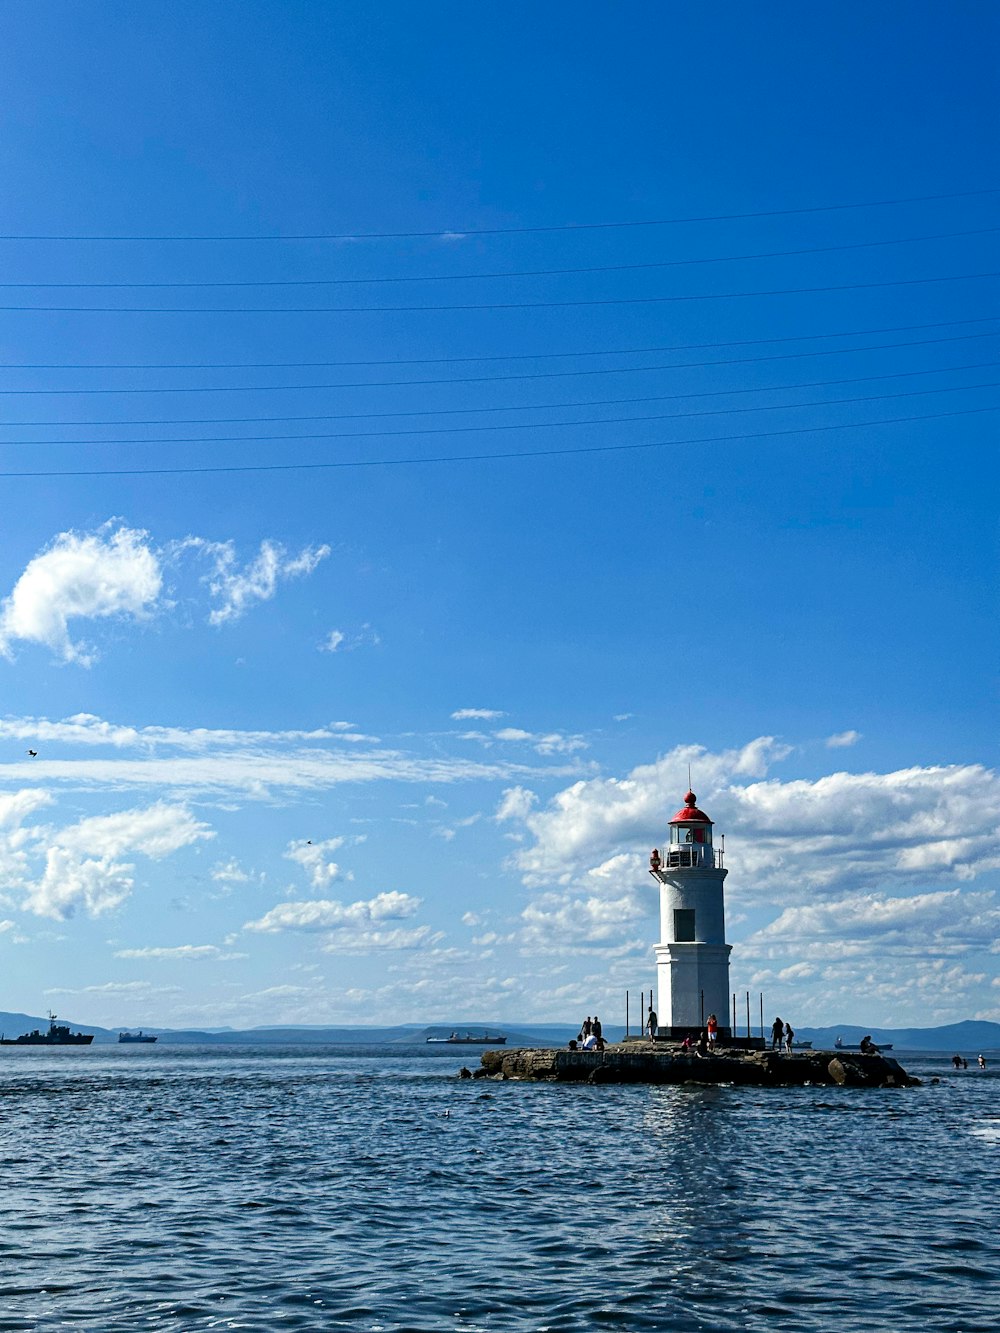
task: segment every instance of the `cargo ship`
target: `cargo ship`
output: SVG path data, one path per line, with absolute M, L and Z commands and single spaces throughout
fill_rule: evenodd
M 118 1043 L 135 1044 L 148 1044 L 155 1043 L 158 1039 L 156 1035 L 146 1034 L 140 1029 L 137 1033 L 125 1032 L 119 1032 Z
M 57 1015 L 49 1011 L 49 1027 L 45 1032 L 35 1029 L 28 1033 L 10 1039 L 0 1035 L 0 1045 L 15 1046 L 77 1046 L 90 1045 L 94 1039 L 94 1035 L 80 1032 L 73 1033 L 68 1026 L 57 1022 Z
M 452 1032 L 448 1037 L 430 1037 L 426 1039 L 427 1044 L 453 1044 L 486 1045 L 502 1045 L 506 1043 L 506 1035 L 484 1033 L 479 1035 L 468 1032 Z

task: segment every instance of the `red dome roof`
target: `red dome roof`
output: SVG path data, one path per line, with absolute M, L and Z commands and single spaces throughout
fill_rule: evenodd
M 712 822 L 707 815 L 696 806 L 696 797 L 693 791 L 689 790 L 685 797 L 685 807 L 674 814 L 670 820 L 669 824 L 682 823 L 700 823 L 711 824 Z

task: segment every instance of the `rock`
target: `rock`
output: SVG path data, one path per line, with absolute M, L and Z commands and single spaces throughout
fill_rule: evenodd
M 920 1082 L 910 1077 L 896 1060 L 880 1055 L 859 1054 L 848 1057 L 836 1056 L 830 1061 L 827 1068 L 830 1080 L 843 1086 L 866 1087 L 915 1086 Z
M 463 1066 L 460 1070 L 458 1076 L 461 1079 L 471 1079 L 473 1076 L 472 1072 L 467 1067 Z
M 745 1086 L 777 1086 L 832 1085 L 867 1087 L 907 1086 L 916 1083 L 896 1061 L 883 1056 L 855 1055 L 847 1057 L 832 1052 L 810 1051 L 792 1054 L 723 1048 L 715 1055 L 706 1057 L 658 1046 L 631 1043 L 607 1047 L 603 1052 L 557 1049 L 488 1050 L 481 1055 L 481 1067 L 471 1076 L 532 1081 L 586 1082 L 592 1084 L 643 1083 L 647 1084 L 724 1083 Z

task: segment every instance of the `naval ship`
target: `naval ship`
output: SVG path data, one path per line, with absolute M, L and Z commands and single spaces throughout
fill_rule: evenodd
M 0 1045 L 13 1046 L 44 1046 L 89 1045 L 94 1041 L 94 1035 L 80 1032 L 72 1033 L 68 1026 L 57 1022 L 57 1015 L 49 1011 L 49 1028 L 43 1032 L 35 1029 L 28 1033 L 9 1039 L 4 1035 L 0 1037 Z

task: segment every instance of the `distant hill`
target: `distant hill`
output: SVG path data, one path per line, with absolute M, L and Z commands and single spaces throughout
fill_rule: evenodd
M 390 1026 L 334 1026 L 312 1025 L 265 1026 L 248 1029 L 173 1029 L 145 1026 L 144 1031 L 158 1036 L 160 1044 L 313 1045 L 426 1044 L 427 1037 L 446 1037 L 452 1032 L 505 1033 L 508 1046 L 563 1046 L 579 1031 L 575 1024 L 506 1024 L 460 1021 L 431 1025 L 405 1024 Z M 796 1028 L 797 1038 L 811 1040 L 817 1048 L 832 1048 L 838 1035 L 848 1045 L 858 1043 L 863 1035 L 870 1034 L 876 1043 L 892 1043 L 896 1050 L 914 1049 L 959 1052 L 1000 1051 L 1000 1024 L 977 1019 L 936 1027 L 894 1029 L 854 1024 Z M 0 1035 L 11 1038 L 48 1025 L 47 1017 L 0 1010 Z M 95 1045 L 117 1042 L 119 1032 L 131 1025 L 107 1029 L 59 1016 L 72 1030 L 94 1034 Z M 612 1042 L 621 1040 L 625 1028 L 610 1023 L 604 1027 L 605 1036 Z
M 796 1037 L 811 1040 L 817 1048 L 832 1048 L 837 1037 L 841 1037 L 845 1044 L 857 1044 L 865 1034 L 870 1034 L 876 1044 L 891 1042 L 896 1049 L 932 1050 L 962 1052 L 1000 1049 L 1000 1024 L 982 1020 L 967 1020 L 962 1022 L 936 1027 L 894 1029 L 846 1024 L 828 1027 L 796 1029 Z
M 340 1027 L 312 1025 L 299 1025 L 284 1027 L 262 1027 L 246 1030 L 166 1030 L 151 1028 L 145 1030 L 157 1033 L 162 1044 L 314 1045 L 319 1044 L 364 1045 L 376 1044 L 423 1045 L 432 1037 L 446 1037 L 453 1032 L 505 1034 L 508 1046 L 562 1046 L 575 1034 L 570 1025 L 519 1025 L 517 1029 L 495 1023 L 456 1022 L 429 1026 L 401 1025 L 391 1027 L 361 1026 Z M 621 1034 L 621 1028 L 609 1034 L 611 1040 L 617 1040 Z
M 405 1024 L 390 1026 L 336 1026 L 314 1025 L 263 1026 L 250 1029 L 219 1028 L 203 1029 L 173 1029 L 143 1025 L 144 1032 L 157 1036 L 160 1045 L 228 1044 L 233 1045 L 315 1045 L 426 1044 L 428 1037 L 448 1036 L 452 1031 L 504 1033 L 509 1046 L 562 1046 L 576 1033 L 572 1025 L 528 1024 L 513 1027 L 478 1021 L 457 1022 L 432 1025 Z M 0 1010 L 0 1035 L 15 1037 L 35 1029 L 46 1030 L 48 1018 Z M 90 1025 L 60 1016 L 73 1030 L 93 1034 L 97 1045 L 117 1042 L 119 1032 L 136 1026 L 124 1024 L 111 1029 Z M 623 1028 L 610 1027 L 606 1030 L 609 1040 L 620 1040 Z

